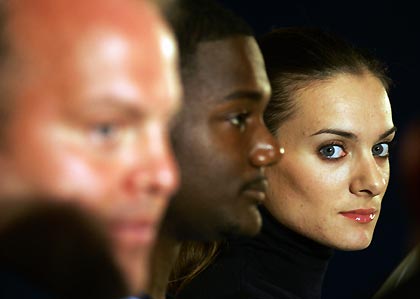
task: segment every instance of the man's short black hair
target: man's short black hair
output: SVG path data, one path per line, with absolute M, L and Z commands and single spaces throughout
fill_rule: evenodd
M 253 32 L 250 26 L 242 19 L 231 11 L 215 1 L 209 0 L 178 0 L 174 6 L 172 11 L 167 13 L 167 18 L 173 29 L 177 38 L 180 52 L 181 68 L 186 68 L 193 58 L 198 44 L 202 42 L 219 40 L 239 35 L 248 36 L 253 36 Z

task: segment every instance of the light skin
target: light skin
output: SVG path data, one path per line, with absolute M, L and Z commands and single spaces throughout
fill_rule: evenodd
M 176 48 L 174 39 L 155 8 L 144 1 L 126 1 L 123 6 L 120 1 L 62 1 L 44 0 L 34 6 L 15 6 L 10 28 L 16 68 L 8 72 L 13 100 L 13 106 L 5 137 L 5 147 L 0 150 L 0 196 L 47 195 L 61 200 L 74 201 L 102 223 L 112 240 L 114 253 L 133 294 L 142 289 L 146 283 L 149 253 L 154 242 L 160 220 L 170 197 L 178 185 L 178 172 L 169 144 L 169 123 L 180 106 L 180 88 L 176 65 Z
M 365 248 L 370 244 L 380 212 L 381 203 L 387 187 L 390 175 L 389 158 L 389 144 L 394 137 L 395 133 L 390 104 L 386 91 L 380 81 L 368 72 L 360 75 L 338 74 L 327 80 L 312 82 L 295 94 L 297 106 L 294 116 L 279 126 L 277 133 L 279 143 L 285 152 L 279 163 L 267 171 L 269 183 L 268 199 L 266 203 L 267 208 L 281 223 L 295 231 L 326 246 L 343 250 L 359 250 Z

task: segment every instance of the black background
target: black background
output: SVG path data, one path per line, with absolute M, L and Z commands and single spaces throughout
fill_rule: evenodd
M 419 63 L 419 14 L 414 1 L 406 3 L 402 1 L 305 1 L 259 0 L 260 1 L 218 0 L 224 5 L 243 17 L 251 26 L 257 35 L 267 32 L 273 28 L 287 26 L 315 26 L 336 32 L 358 46 L 369 48 L 379 58 L 389 66 L 390 76 L 395 84 L 390 93 L 394 122 L 398 129 L 396 146 L 391 157 L 391 180 L 383 202 L 381 214 L 371 246 L 365 250 L 353 252 L 336 251 L 332 259 L 325 279 L 323 299 L 370 298 L 410 248 L 409 238 L 410 234 L 407 207 L 403 193 L 404 184 L 399 178 L 399 170 L 398 157 L 411 149 L 398 147 L 398 141 L 411 121 L 419 118 L 418 97 L 419 81 L 418 77 Z

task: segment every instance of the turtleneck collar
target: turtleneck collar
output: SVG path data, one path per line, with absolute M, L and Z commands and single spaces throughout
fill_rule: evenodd
M 268 289 L 273 298 L 302 298 L 315 299 L 321 297 L 322 284 L 328 263 L 333 253 L 332 249 L 324 246 L 290 230 L 278 222 L 266 209 L 262 208 L 261 213 L 263 217 L 263 227 L 261 233 L 254 238 L 242 238 L 230 241 L 231 250 L 245 250 L 249 252 L 250 260 L 249 272 L 250 279 L 247 279 L 247 283 L 255 284 L 255 288 L 263 287 Z M 289 293 L 290 297 L 284 296 Z

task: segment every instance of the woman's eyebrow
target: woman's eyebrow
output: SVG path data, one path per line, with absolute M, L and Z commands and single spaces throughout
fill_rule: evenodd
M 388 130 L 384 133 L 379 136 L 379 139 L 383 139 L 388 136 L 392 134 L 397 131 L 397 129 L 395 126 L 393 127 L 392 128 Z
M 332 134 L 344 137 L 345 138 L 356 140 L 357 138 L 358 137 L 354 134 L 350 132 L 345 131 L 336 129 L 322 129 L 311 135 L 312 136 L 323 134 Z M 397 128 L 395 126 L 385 132 L 379 136 L 378 140 L 379 140 L 383 139 L 392 134 L 395 132 L 396 132 Z
M 322 129 L 311 135 L 312 136 L 323 134 L 332 134 L 337 135 L 350 139 L 357 139 L 357 136 L 354 134 L 349 132 L 336 129 Z

